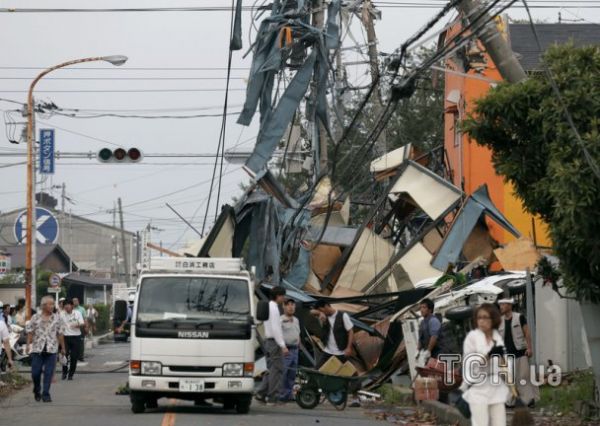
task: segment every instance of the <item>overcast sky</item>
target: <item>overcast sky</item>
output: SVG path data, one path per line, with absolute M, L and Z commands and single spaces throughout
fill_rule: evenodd
M 230 12 L 188 12 L 86 13 L 0 13 L 0 97 L 24 102 L 29 82 L 41 71 L 22 67 L 45 67 L 82 57 L 122 54 L 130 58 L 125 66 L 111 69 L 109 64 L 98 63 L 82 66 L 89 69 L 65 69 L 51 74 L 38 84 L 36 94 L 37 101 L 51 101 L 62 108 L 96 109 L 125 114 L 144 114 L 133 110 L 160 110 L 165 115 L 220 114 L 224 101 L 225 71 L 217 69 L 226 67 Z M 46 189 L 65 183 L 67 194 L 73 201 L 67 208 L 101 222 L 112 223 L 112 215 L 106 213 L 120 196 L 124 206 L 126 228 L 132 231 L 140 230 L 150 221 L 164 231 L 153 234 L 155 242 L 162 240 L 166 247 L 178 248 L 195 237 L 165 205 L 167 201 L 200 228 L 202 224 L 213 159 L 207 158 L 178 159 L 146 158 L 141 164 L 113 166 L 99 164 L 96 160 L 62 160 L 57 162 L 55 174 L 43 184 Z M 96 151 L 110 143 L 127 147 L 135 146 L 147 153 L 215 153 L 221 126 L 221 117 L 185 119 L 73 118 L 56 116 L 38 118 L 38 128 L 56 128 L 56 150 L 67 152 Z M 423 25 L 437 10 L 430 8 L 382 8 L 383 18 L 376 26 L 381 51 L 390 52 Z M 12 0 L 0 2 L 0 8 L 82 8 L 229 6 L 229 0 L 113 1 Z M 0 168 L 0 211 L 8 211 L 25 206 L 25 165 Z M 226 134 L 226 149 L 251 150 L 257 131 L 256 123 L 247 128 L 235 124 L 237 116 L 229 116 Z M 238 184 L 248 180 L 240 165 L 226 165 L 221 201 L 226 202 L 239 193 Z M 243 100 L 248 69 L 233 69 L 229 98 L 230 112 L 239 111 Z M 233 68 L 249 68 L 251 55 L 244 60 L 242 56 L 248 48 L 249 12 L 243 18 L 244 50 L 233 55 Z M 583 17 L 589 21 L 600 22 L 600 9 L 569 9 L 563 11 L 563 18 Z M 0 133 L 0 153 L 24 149 L 26 144 L 16 145 L 8 143 L 6 131 Z M 535 18 L 555 22 L 559 9 L 534 9 Z M 356 83 L 368 81 L 361 68 L 350 71 Z M 7 132 L 21 132 L 22 125 L 0 123 Z M 0 166 L 25 160 L 25 158 L 0 157 Z M 353 25 L 353 36 L 362 44 L 363 38 L 360 27 Z M 347 52 L 344 61 L 361 60 L 357 52 Z M 142 70 L 138 68 L 207 68 L 188 70 Z M 523 9 L 510 9 L 510 17 L 524 18 Z M 4 111 L 20 106 L 1 101 L 0 108 Z M 22 121 L 22 117 L 12 113 L 13 118 Z M 155 199 L 178 190 L 183 191 Z M 215 210 L 210 208 L 211 220 Z M 59 190 L 53 192 L 59 198 Z

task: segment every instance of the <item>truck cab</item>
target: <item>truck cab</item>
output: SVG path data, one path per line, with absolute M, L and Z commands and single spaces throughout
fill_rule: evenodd
M 138 413 L 157 406 L 157 400 L 163 397 L 195 401 L 199 403 L 209 399 L 223 404 L 226 409 L 234 409 L 239 413 L 248 413 L 251 404 L 253 389 L 255 325 L 253 303 L 254 283 L 242 260 L 231 258 L 179 258 L 159 257 L 150 259 L 148 264 L 142 266 L 138 280 L 130 338 L 131 344 L 129 379 L 130 398 L 133 412 Z

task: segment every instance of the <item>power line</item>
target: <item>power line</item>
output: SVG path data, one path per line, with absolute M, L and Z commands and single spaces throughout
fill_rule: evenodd
M 182 7 L 160 8 L 0 8 L 0 13 L 13 14 L 65 13 L 129 13 L 152 12 L 230 12 L 235 9 L 230 7 L 216 6 L 206 6 L 204 7 Z M 421 9 L 436 8 L 440 8 L 444 5 L 434 0 L 428 0 L 428 2 L 377 2 L 374 4 L 377 8 L 384 9 L 412 9 L 417 8 Z M 549 8 L 558 9 L 564 7 L 564 2 L 558 2 L 550 0 L 543 0 L 529 7 L 543 10 Z M 582 0 L 584 1 L 577 1 L 570 7 L 585 8 L 600 8 L 598 2 Z M 251 6 L 242 6 L 242 11 L 247 12 L 251 12 L 259 9 Z M 518 5 L 514 7 L 524 7 Z
M 104 90 L 94 89 L 89 89 L 75 90 L 71 89 L 59 90 L 36 90 L 35 93 L 158 93 L 181 92 L 223 92 L 227 89 L 213 88 L 201 88 L 177 89 L 108 89 Z M 0 90 L 0 93 L 28 93 L 28 90 Z M 242 92 L 246 91 L 246 88 L 233 88 L 228 91 L 237 91 Z
M 79 132 L 67 129 L 63 127 L 58 126 L 54 124 L 48 123 L 37 119 L 38 123 L 53 127 L 54 128 L 79 136 L 100 142 L 114 146 L 119 147 L 124 147 L 124 145 L 112 142 L 105 139 L 100 138 L 89 135 Z
M 92 70 L 123 71 L 226 71 L 227 67 L 138 67 L 124 66 L 116 68 L 114 67 L 85 67 L 71 66 L 73 67 L 61 68 L 54 72 L 77 70 Z M 0 69 L 23 70 L 44 70 L 48 67 L 37 66 L 39 67 L 25 66 L 0 66 Z M 232 67 L 232 70 L 250 70 L 250 67 Z
M 149 115 L 129 114 L 107 113 L 101 113 L 95 114 L 85 113 L 84 115 L 76 113 L 64 113 L 56 111 L 52 111 L 49 113 L 69 118 L 82 119 L 113 118 L 124 118 L 147 119 L 189 119 L 204 118 L 221 117 L 223 113 L 207 114 L 177 115 Z M 227 115 L 235 115 L 240 113 L 239 111 L 227 113 Z
M 217 155 L 221 149 L 221 160 L 219 180 L 217 195 L 216 209 L 215 218 L 218 212 L 218 206 L 221 188 L 221 183 L 223 175 L 223 162 L 225 142 L 227 115 L 229 88 L 231 73 L 233 51 L 232 47 L 234 30 L 235 10 L 235 0 L 232 0 L 230 24 L 230 42 L 228 52 L 227 77 L 226 87 L 222 117 L 222 122 L 217 149 Z M 202 227 L 202 235 L 204 233 L 212 196 L 213 187 L 218 163 L 218 155 L 215 159 L 212 177 L 206 205 L 206 210 Z M 196 215 L 200 208 L 199 206 L 195 213 Z M 181 239 L 185 233 L 180 237 Z
M 162 80 L 175 81 L 186 80 L 184 81 L 193 80 L 226 80 L 226 77 L 48 77 L 43 79 L 46 81 L 53 80 L 70 81 L 74 80 L 87 81 L 98 81 L 96 80 L 105 81 L 105 80 L 112 81 L 149 81 Z M 31 81 L 32 77 L 6 77 L 0 76 L 0 80 L 26 80 Z M 247 77 L 231 77 L 232 80 L 247 80 Z

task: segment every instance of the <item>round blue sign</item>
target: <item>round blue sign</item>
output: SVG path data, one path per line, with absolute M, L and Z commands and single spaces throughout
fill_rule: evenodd
M 58 221 L 49 210 L 37 207 L 36 210 L 36 224 L 37 228 L 36 237 L 37 242 L 43 244 L 53 244 L 57 242 L 59 231 Z M 18 244 L 22 244 L 26 243 L 27 211 L 25 210 L 18 215 L 14 227 L 15 238 Z

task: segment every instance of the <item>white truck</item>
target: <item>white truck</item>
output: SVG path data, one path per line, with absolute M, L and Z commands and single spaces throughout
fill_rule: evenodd
M 255 341 L 256 333 L 253 297 L 254 291 L 253 276 L 246 270 L 242 260 L 233 258 L 191 258 L 155 257 L 142 267 L 138 281 L 130 339 L 131 343 L 129 383 L 131 405 L 133 413 L 141 413 L 147 408 L 156 408 L 158 399 L 163 397 L 190 400 L 200 404 L 209 399 L 222 404 L 225 409 L 234 409 L 239 413 L 247 413 L 250 408 L 254 384 Z

